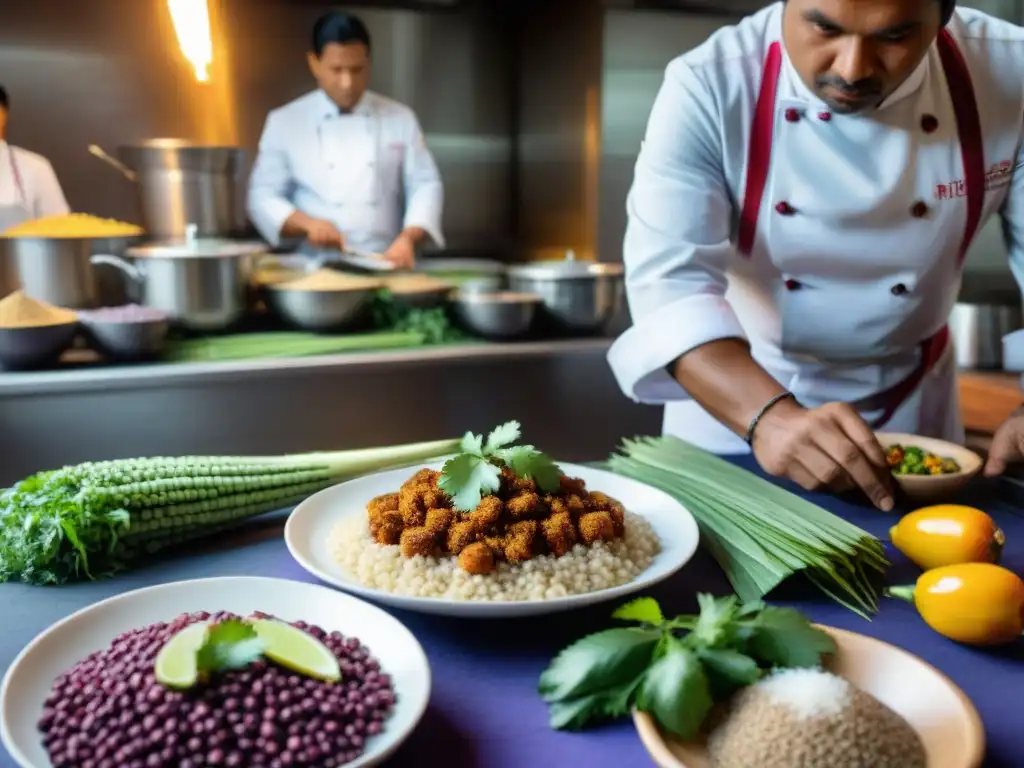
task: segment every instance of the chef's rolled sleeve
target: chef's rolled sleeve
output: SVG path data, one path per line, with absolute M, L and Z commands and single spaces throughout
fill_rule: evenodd
M 403 229 L 416 227 L 424 230 L 438 247 L 444 247 L 445 242 L 442 230 L 444 195 L 443 183 L 435 160 L 427 145 L 420 124 L 414 116 L 410 118 L 403 171 L 403 180 L 406 203 L 406 208 L 403 223 Z
M 649 118 L 646 134 L 635 168 L 634 181 L 627 200 L 628 219 L 623 254 L 626 273 L 626 292 L 633 324 L 613 345 L 607 358 L 623 392 L 636 401 L 657 404 L 690 397 L 666 368 L 677 358 L 706 343 L 726 338 L 746 338 L 741 323 L 725 296 L 727 286 L 726 265 L 736 252 L 730 241 L 733 210 L 724 175 L 719 120 L 712 95 L 696 73 L 680 59 L 670 64 Z
M 268 116 L 260 141 L 257 155 L 250 177 L 247 199 L 247 208 L 250 220 L 265 240 L 275 247 L 280 244 L 283 226 L 289 217 L 297 210 L 289 196 L 292 188 L 293 178 L 286 149 L 286 132 L 277 113 L 272 113 Z

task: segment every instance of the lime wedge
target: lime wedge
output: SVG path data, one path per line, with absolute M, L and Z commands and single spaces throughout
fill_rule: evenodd
M 158 683 L 171 688 L 180 689 L 187 689 L 196 684 L 198 677 L 197 652 L 204 644 L 208 630 L 207 623 L 201 622 L 189 625 L 173 636 L 161 649 L 156 657 L 154 673 Z
M 309 677 L 330 682 L 335 682 L 341 679 L 340 665 L 335 655 L 323 644 L 311 635 L 283 622 L 267 619 L 251 620 L 251 625 L 264 644 L 263 652 L 266 657 L 286 668 Z

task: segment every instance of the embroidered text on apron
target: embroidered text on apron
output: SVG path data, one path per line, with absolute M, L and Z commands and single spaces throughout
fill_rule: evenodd
M 981 124 L 973 85 L 965 59 L 951 34 L 945 29 L 938 34 L 937 45 L 949 92 L 958 94 L 953 103 L 965 175 L 967 219 L 957 258 L 960 266 L 981 223 L 986 183 Z M 771 45 L 765 62 L 763 77 L 754 115 L 752 132 L 748 150 L 747 173 L 743 208 L 740 215 L 737 246 L 740 253 L 749 258 L 753 249 L 759 217 L 771 163 L 776 114 L 776 101 L 783 60 L 782 43 L 776 42 Z M 859 410 L 868 412 L 882 410 L 883 414 L 870 425 L 878 430 L 891 420 L 896 411 L 914 392 L 928 373 L 941 359 L 949 344 L 949 326 L 944 326 L 920 344 L 920 363 L 910 375 L 894 386 L 855 404 Z M 783 206 L 787 203 L 779 203 L 780 214 Z

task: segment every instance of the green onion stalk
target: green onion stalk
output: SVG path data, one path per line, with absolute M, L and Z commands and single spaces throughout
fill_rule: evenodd
M 144 458 L 91 462 L 35 474 L 0 493 L 0 583 L 17 580 L 34 585 L 60 584 L 76 580 L 108 577 L 163 549 L 236 527 L 246 519 L 292 506 L 330 485 L 367 473 L 408 466 L 458 452 L 459 438 L 390 447 L 287 455 L 278 457 L 228 456 L 199 456 Z
M 721 458 L 674 437 L 628 439 L 606 465 L 612 471 L 663 490 L 682 503 L 697 520 L 703 541 L 722 568 L 738 596 L 745 602 L 758 600 L 794 574 L 804 573 L 817 588 L 842 605 L 867 618 L 878 610 L 880 591 L 878 577 L 888 567 L 882 544 L 877 538 L 828 511 Z

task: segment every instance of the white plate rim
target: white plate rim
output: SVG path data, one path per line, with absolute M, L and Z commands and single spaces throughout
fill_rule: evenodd
M 390 593 L 363 585 L 353 580 L 347 580 L 318 566 L 308 555 L 297 531 L 307 517 L 314 515 L 318 501 L 350 484 L 365 482 L 380 475 L 407 471 L 417 466 L 439 469 L 444 461 L 431 461 L 400 468 L 396 468 L 368 474 L 343 482 L 312 495 L 295 507 L 285 523 L 284 539 L 291 556 L 303 569 L 323 582 L 341 590 L 374 602 L 417 613 L 465 618 L 504 618 L 536 616 L 587 607 L 637 593 L 661 583 L 675 575 L 692 560 L 699 546 L 700 532 L 696 519 L 684 505 L 663 490 L 626 476 L 618 475 L 607 470 L 568 462 L 556 462 L 565 473 L 573 476 L 594 474 L 611 476 L 618 482 L 642 486 L 645 492 L 661 497 L 665 503 L 677 508 L 678 526 L 686 529 L 689 546 L 681 551 L 675 562 L 647 578 L 642 574 L 632 581 L 608 589 L 539 601 L 457 601 L 438 598 L 422 598 Z M 629 512 L 643 516 L 642 511 L 633 509 L 623 501 Z
M 245 582 L 251 584 L 284 583 L 317 591 L 338 592 L 323 585 L 284 578 L 240 575 L 236 576 L 219 576 L 180 580 L 142 587 L 105 598 L 83 607 L 39 632 L 14 658 L 0 682 L 0 742 L 17 765 L 27 768 L 37 768 L 15 743 L 14 738 L 8 727 L 5 704 L 10 695 L 10 682 L 16 669 L 41 643 L 81 616 L 107 605 L 119 602 L 142 593 L 152 594 L 173 588 L 181 588 L 187 585 L 197 586 L 214 582 Z M 360 768 L 381 763 L 389 758 L 414 732 L 421 722 L 428 708 L 433 688 L 432 670 L 426 653 L 416 636 L 398 619 L 380 607 L 351 594 L 342 594 L 344 598 L 358 602 L 395 624 L 407 634 L 417 655 L 416 661 L 426 675 L 423 700 L 416 703 L 411 721 L 403 731 L 395 733 L 390 743 L 376 753 L 363 752 L 360 757 L 340 768 Z

